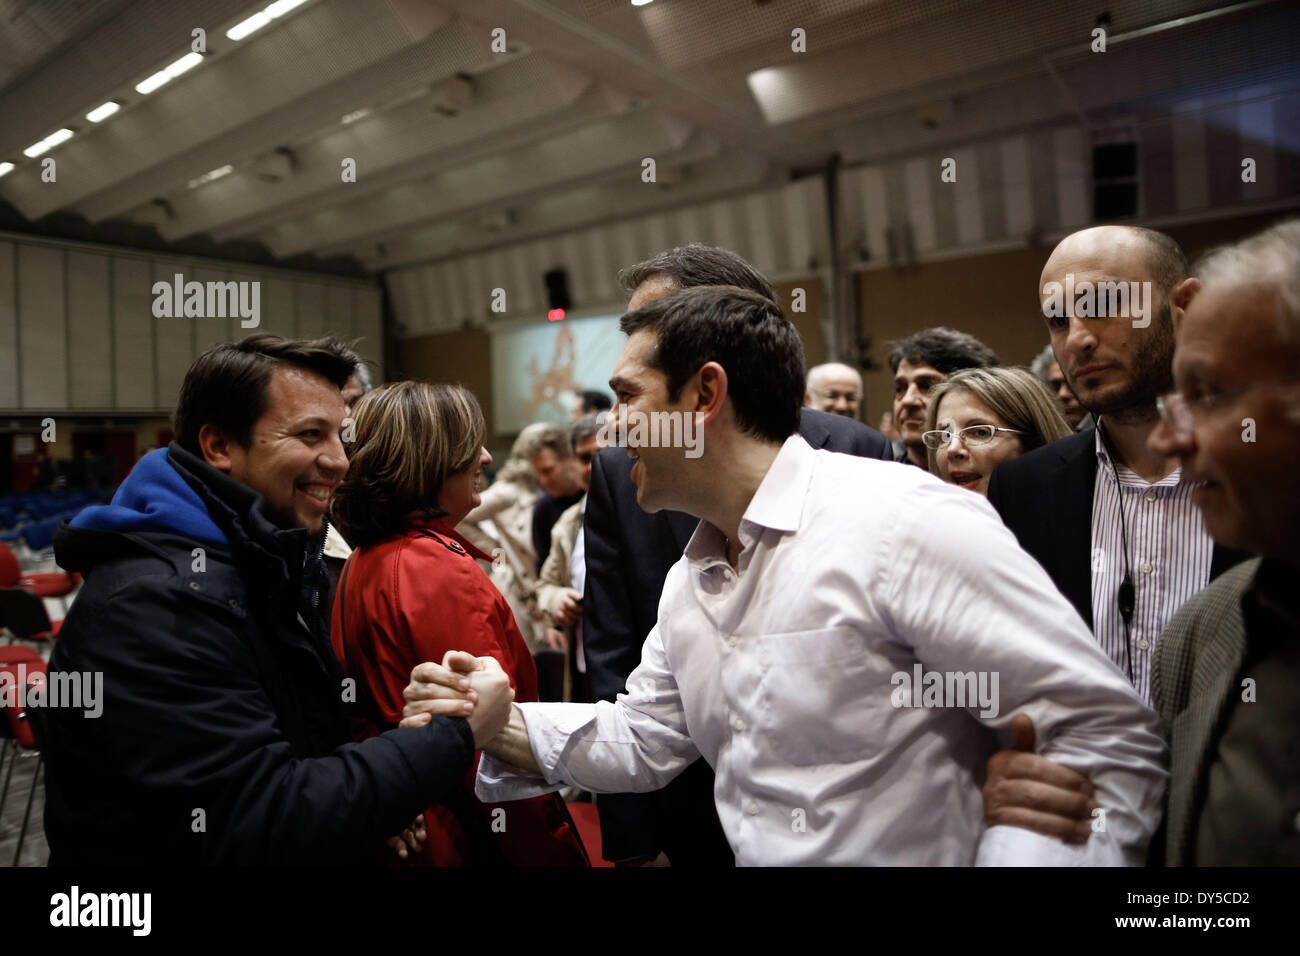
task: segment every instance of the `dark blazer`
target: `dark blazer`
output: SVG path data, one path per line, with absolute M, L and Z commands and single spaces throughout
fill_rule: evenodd
M 1090 428 L 1013 459 L 996 468 L 989 482 L 988 500 L 1016 536 L 1022 548 L 1036 558 L 1091 629 L 1093 625 L 1092 607 L 1091 532 L 1093 498 L 1098 464 L 1095 447 L 1095 428 Z M 1211 580 L 1249 556 L 1244 554 L 1215 544 L 1211 568 Z
M 626 689 L 626 679 L 639 663 L 643 642 L 656 623 L 659 600 L 668 570 L 680 557 L 699 520 L 670 510 L 647 515 L 638 505 L 625 448 L 604 449 L 594 458 L 584 526 L 587 571 L 583 607 L 583 647 L 594 700 L 612 700 Z M 675 865 L 733 865 L 732 853 L 719 824 L 712 795 L 713 773 L 702 758 L 665 788 L 653 794 L 602 795 L 599 802 L 604 858 L 614 861 L 667 853 Z M 890 461 L 891 443 L 878 431 L 843 416 L 803 409 L 799 431 L 812 447 Z
M 1157 645 L 1152 672 L 1152 696 L 1171 743 L 1170 782 L 1166 800 L 1164 861 L 1153 846 L 1152 863 L 1180 866 L 1194 865 L 1195 844 L 1193 831 L 1202 813 L 1210 769 L 1230 704 L 1241 691 L 1239 677 L 1247 651 L 1247 636 L 1242 603 L 1243 596 L 1253 585 L 1262 561 L 1255 559 L 1233 568 L 1182 606 L 1164 630 Z

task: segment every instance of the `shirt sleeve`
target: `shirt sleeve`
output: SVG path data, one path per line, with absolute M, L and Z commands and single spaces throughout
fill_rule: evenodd
M 1013 716 L 1024 713 L 1034 721 L 1038 753 L 1091 778 L 1100 810 L 1093 818 L 1093 834 L 1085 846 L 1075 846 L 1016 827 L 995 826 L 985 833 L 975 862 L 982 865 L 1141 865 L 1160 818 L 1168 754 L 1154 713 L 1100 649 L 1081 618 L 1036 561 L 1020 548 L 986 500 L 954 489 L 934 487 L 916 491 L 917 500 L 879 547 L 885 582 L 883 600 L 896 628 L 926 670 L 945 672 L 987 672 L 993 707 L 968 706 L 971 715 L 993 728 L 1008 729 Z
M 678 686 L 667 664 L 658 625 L 646 640 L 641 664 L 628 679 L 629 693 L 620 694 L 615 702 L 602 701 L 592 704 L 535 703 L 519 705 L 525 720 L 531 749 L 542 774 L 527 773 L 486 755 L 480 765 L 476 787 L 478 798 L 489 803 L 539 795 L 564 782 L 595 793 L 645 792 L 662 788 L 700 756 L 688 733 Z

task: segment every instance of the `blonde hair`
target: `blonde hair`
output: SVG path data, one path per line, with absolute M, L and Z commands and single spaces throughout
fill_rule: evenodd
M 1026 369 L 1018 367 L 966 368 L 955 373 L 931 390 L 924 431 L 936 430 L 942 398 L 955 390 L 968 392 L 989 409 L 1002 426 L 1022 432 L 1018 437 L 1023 453 L 1070 435 L 1073 431 L 1044 385 Z M 932 474 L 937 474 L 937 450 L 927 448 L 928 468 Z
M 473 394 L 459 385 L 436 385 L 415 381 L 403 381 L 382 386 L 361 397 L 354 405 L 355 441 L 349 450 L 349 470 L 333 497 L 333 515 L 343 537 L 355 546 L 369 545 L 403 532 L 414 519 L 444 517 L 437 501 L 447 478 L 477 463 L 487 431 L 481 409 Z

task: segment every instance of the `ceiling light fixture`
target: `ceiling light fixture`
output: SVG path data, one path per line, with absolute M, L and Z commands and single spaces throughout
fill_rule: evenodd
M 135 91 L 146 95 L 150 93 L 203 62 L 202 54 L 191 52 L 180 58 L 135 86 Z
M 97 124 L 120 110 L 121 104 L 114 100 L 110 100 L 92 110 L 86 114 L 86 119 Z
M 187 188 L 193 189 L 221 178 L 229 174 L 233 171 L 233 166 L 228 164 L 212 170 L 188 182 Z
M 23 150 L 25 156 L 32 158 L 39 156 L 56 146 L 71 138 L 74 134 L 74 130 L 63 128 L 51 134 L 41 141 Z
M 12 162 L 4 161 L 6 162 L 0 162 L 0 177 L 2 177 L 14 169 L 15 167 Z
M 226 32 L 227 38 L 235 41 L 239 41 L 266 26 L 273 20 L 280 17 L 306 2 L 306 0 L 277 0 L 261 11 L 245 19 Z

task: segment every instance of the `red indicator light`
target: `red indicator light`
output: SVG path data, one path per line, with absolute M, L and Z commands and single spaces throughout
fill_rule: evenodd
M 556 321 L 560 321 L 564 319 L 566 314 L 564 309 L 551 309 L 548 313 L 548 319 L 553 322 Z

